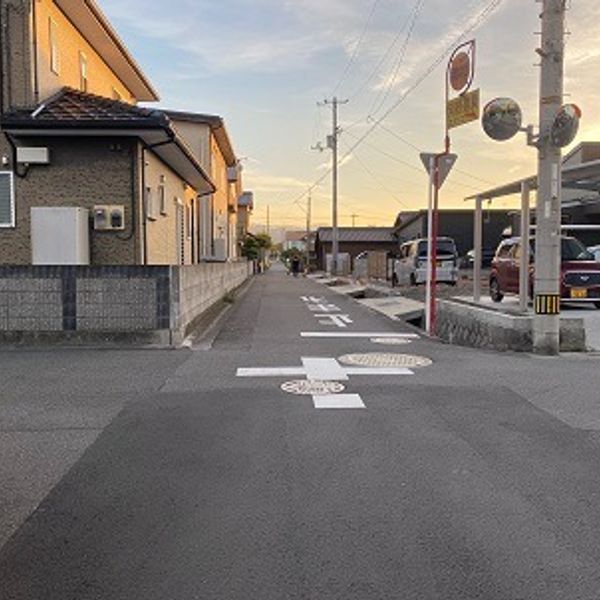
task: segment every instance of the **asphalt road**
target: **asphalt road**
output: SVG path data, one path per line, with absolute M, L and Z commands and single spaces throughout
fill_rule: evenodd
M 597 600 L 600 592 L 600 409 L 598 399 L 598 356 L 549 359 L 478 352 L 446 346 L 419 337 L 404 345 L 378 345 L 368 337 L 304 337 L 300 334 L 415 333 L 316 283 L 275 272 L 257 278 L 226 318 L 210 350 L 1 353 L 5 394 L 0 401 L 0 450 L 12 459 L 0 466 L 0 515 L 0 532 L 7 541 L 0 551 L 0 598 L 19 600 L 250 600 L 405 600 L 555 600 Z M 413 369 L 413 374 L 349 374 L 340 358 L 350 353 L 400 353 L 432 359 L 432 365 Z M 304 380 L 316 371 L 339 378 L 358 408 L 317 408 L 319 397 L 285 394 L 279 386 L 289 380 Z M 263 376 L 285 366 L 296 374 Z M 345 327 L 334 324 L 328 314 L 335 314 Z

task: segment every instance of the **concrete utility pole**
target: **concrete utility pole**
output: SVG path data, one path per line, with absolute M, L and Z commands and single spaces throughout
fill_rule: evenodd
M 564 46 L 566 0 L 542 0 L 543 11 L 541 15 L 542 25 L 541 47 L 537 51 L 541 58 L 541 67 L 539 143 L 538 190 L 536 212 L 535 310 L 534 325 L 534 352 L 545 355 L 558 355 L 560 346 L 560 274 L 561 252 L 561 149 L 553 146 L 549 133 L 554 120 L 563 102 Z
M 308 270 L 310 259 L 310 242 L 311 226 L 311 222 L 312 200 L 311 193 L 309 192 L 307 200 L 306 237 L 306 263 L 305 268 L 307 272 Z
M 332 164 L 332 274 L 336 275 L 338 271 L 339 243 L 338 218 L 338 142 L 340 131 L 338 124 L 338 109 L 339 105 L 347 104 L 349 100 L 339 100 L 336 96 L 331 100 L 325 100 L 322 105 L 331 105 L 333 118 L 332 133 L 327 140 L 327 147 L 331 149 L 333 153 Z
M 267 235 L 270 235 L 270 205 L 268 205 L 267 208 L 266 228 L 266 231 Z
M 354 214 L 350 215 L 352 222 L 352 227 L 354 228 L 356 225 L 356 220 L 359 216 L 358 214 L 352 213 Z

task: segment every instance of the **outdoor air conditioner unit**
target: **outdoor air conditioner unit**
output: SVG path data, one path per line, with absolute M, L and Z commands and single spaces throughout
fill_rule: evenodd
M 125 211 L 123 205 L 96 205 L 93 210 L 94 230 L 99 231 L 117 231 L 125 229 Z

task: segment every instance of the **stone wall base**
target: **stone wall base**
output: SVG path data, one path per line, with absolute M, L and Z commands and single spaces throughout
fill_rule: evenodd
M 437 305 L 437 336 L 448 343 L 469 347 L 490 349 L 501 351 L 533 352 L 533 317 L 528 315 L 515 315 L 488 308 L 461 300 L 438 300 Z M 586 352 L 585 328 L 583 319 L 561 319 L 561 352 Z

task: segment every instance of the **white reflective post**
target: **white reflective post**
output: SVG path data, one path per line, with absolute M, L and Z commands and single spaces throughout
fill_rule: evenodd
M 481 282 L 482 260 L 483 228 L 483 221 L 482 212 L 483 198 L 479 195 L 476 199 L 474 218 L 474 254 L 473 277 L 473 296 L 474 302 L 481 302 Z
M 527 312 L 529 289 L 529 274 L 530 252 L 530 188 L 529 183 L 524 181 L 521 186 L 521 221 L 520 225 L 521 248 L 520 267 L 519 296 L 520 312 Z
M 432 268 L 433 240 L 433 205 L 434 183 L 434 177 L 435 159 L 433 155 L 430 159 L 429 172 L 428 214 L 427 227 L 427 235 L 428 239 L 427 250 L 426 292 L 425 312 L 426 316 L 426 332 L 431 336 L 431 307 L 432 285 Z

